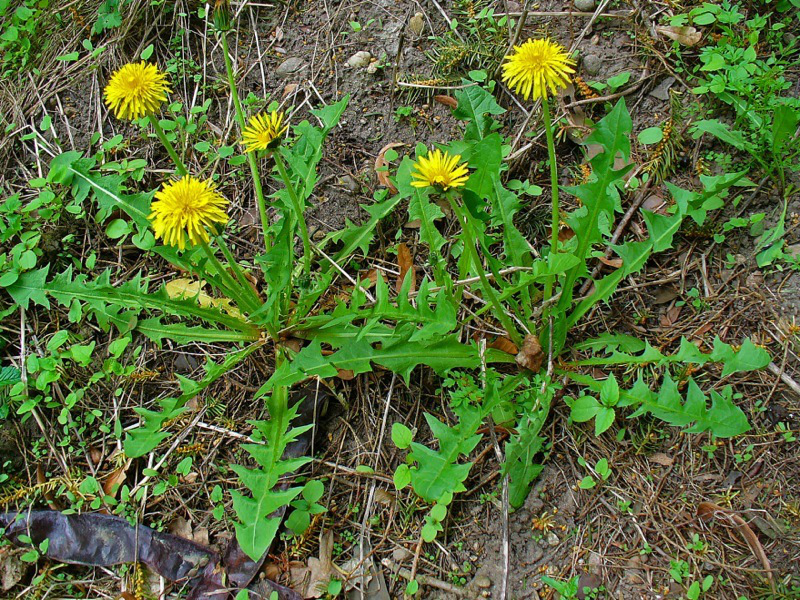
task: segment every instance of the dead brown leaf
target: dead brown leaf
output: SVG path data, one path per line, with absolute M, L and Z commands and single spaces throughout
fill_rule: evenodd
M 14 587 L 24 576 L 28 568 L 29 564 L 21 560 L 21 555 L 25 553 L 25 549 L 8 546 L 0 549 L 0 590 L 7 591 Z
M 458 107 L 458 103 L 456 99 L 450 96 L 446 95 L 435 95 L 434 100 L 454 110 Z
M 538 372 L 541 368 L 544 358 L 544 354 L 538 338 L 535 335 L 527 334 L 524 339 L 522 348 L 516 356 L 516 361 L 518 365 L 524 368 L 529 369 L 534 372 Z
M 511 355 L 517 355 L 519 351 L 518 347 L 506 336 L 501 336 L 493 341 L 487 344 L 487 348 L 496 349 Z
M 182 517 L 178 517 L 173 521 L 172 521 L 168 527 L 168 532 L 188 540 L 193 540 L 192 524 L 189 521 Z
M 355 374 L 353 370 L 349 369 L 345 369 L 337 368 L 337 377 L 342 380 L 347 381 L 353 380 L 355 378 Z
M 333 531 L 329 530 L 324 535 L 320 544 L 319 557 L 309 557 L 306 565 L 299 563 L 291 563 L 290 570 L 291 588 L 295 590 L 305 598 L 319 598 L 325 595 L 328 583 L 333 573 L 332 553 L 333 545 Z
M 602 256 L 598 259 L 604 264 L 616 268 L 621 268 L 623 264 L 622 258 L 607 258 Z
M 404 146 L 405 144 L 398 142 L 394 142 L 386 145 L 381 149 L 375 160 L 374 167 L 379 183 L 388 189 L 390 193 L 395 194 L 398 190 L 391 181 L 389 177 L 387 168 L 388 164 L 385 158 L 385 153 L 390 149 Z
M 656 31 L 660 34 L 681 44 L 687 46 L 693 46 L 698 44 L 702 38 L 702 32 L 691 26 L 657 26 Z
M 282 95 L 282 99 L 284 99 L 288 96 L 294 93 L 298 87 L 298 84 L 294 83 L 288 83 L 284 88 Z
M 673 306 L 661 317 L 660 321 L 660 325 L 665 328 L 669 328 L 673 326 L 678 321 L 682 307 L 678 306 Z
M 102 487 L 104 492 L 107 496 L 116 497 L 116 494 L 120 486 L 125 480 L 127 476 L 127 471 L 131 463 L 131 459 L 129 459 L 119 467 L 113 471 L 103 480 Z
M 673 458 L 666 454 L 661 452 L 657 452 L 648 457 L 650 461 L 663 466 L 668 467 L 672 466 L 674 462 Z
M 773 593 L 775 590 L 775 584 L 770 562 L 758 538 L 748 524 L 739 514 L 719 506 L 710 502 L 700 502 L 697 507 L 697 516 L 709 525 L 712 519 L 730 526 L 736 529 L 744 539 L 756 558 L 758 558 L 767 574 Z
M 411 283 L 409 293 L 412 294 L 416 291 L 416 273 L 411 253 L 406 243 L 403 242 L 398 245 L 398 254 L 399 273 L 395 287 L 397 292 L 399 293 L 408 274 L 410 273 Z
M 678 294 L 677 290 L 672 287 L 668 286 L 659 286 L 654 293 L 654 297 L 653 304 L 664 304 L 668 303 L 677 298 Z

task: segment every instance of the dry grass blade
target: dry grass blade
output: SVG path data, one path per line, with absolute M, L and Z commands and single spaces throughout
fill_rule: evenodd
M 738 530 L 753 553 L 758 558 L 766 572 L 773 592 L 777 591 L 776 590 L 774 579 L 770 562 L 762 545 L 756 535 L 744 519 L 739 515 L 731 511 L 710 502 L 699 502 L 697 509 L 697 516 L 705 522 L 708 523 L 713 519 L 732 526 Z

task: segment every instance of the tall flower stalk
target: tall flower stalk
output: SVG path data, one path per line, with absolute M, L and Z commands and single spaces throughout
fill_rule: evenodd
M 241 105 L 230 56 L 227 38 L 227 30 L 229 26 L 229 16 L 218 19 L 222 26 L 218 25 L 218 30 L 224 57 L 228 82 L 235 109 L 237 120 L 242 133 L 247 127 L 244 112 Z M 268 252 L 272 245 L 272 240 L 265 198 L 262 186 L 256 158 L 251 152 L 246 153 L 252 177 L 264 238 L 265 248 Z M 229 9 L 225 6 L 215 10 L 215 17 L 221 12 Z
M 548 96 L 567 86 L 574 71 L 574 61 L 570 59 L 566 49 L 559 44 L 548 39 L 530 39 L 519 46 L 514 46 L 513 52 L 504 59 L 502 79 L 517 93 L 525 99 L 541 100 L 551 177 L 551 230 L 550 253 L 553 257 L 558 250 L 559 215 L 558 176 L 553 131 L 553 125 Z M 552 274 L 546 278 L 543 299 L 543 320 L 549 322 L 549 336 L 552 337 L 552 321 L 550 317 L 549 302 L 552 296 L 555 278 Z
M 272 153 L 276 166 L 283 181 L 293 206 L 300 227 L 303 246 L 303 269 L 305 274 L 310 274 L 311 247 L 309 233 L 305 219 L 302 205 L 296 189 L 287 171 L 286 166 L 279 152 L 279 151 Z

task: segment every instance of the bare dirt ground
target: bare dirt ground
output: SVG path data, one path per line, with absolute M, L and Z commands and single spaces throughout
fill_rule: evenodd
M 669 573 L 684 567 L 695 578 L 715 576 L 714 599 L 800 598 L 800 445 L 777 430 L 800 430 L 800 343 L 789 331 L 800 312 L 800 277 L 793 271 L 761 271 L 754 265 L 752 240 L 743 234 L 716 245 L 707 231 L 683 231 L 674 251 L 653 259 L 644 272 L 589 318 L 585 335 L 617 330 L 647 337 L 655 347 L 668 347 L 682 336 L 740 340 L 747 335 L 771 351 L 774 369 L 730 377 L 754 429 L 724 444 L 705 435 L 687 435 L 646 418 L 616 424 L 609 434 L 596 439 L 589 427 L 568 424 L 569 408 L 557 402 L 547 426 L 550 448 L 546 466 L 525 505 L 503 525 L 497 461 L 489 445 L 478 446 L 466 492 L 456 499 L 444 533 L 432 544 L 417 548 L 422 515 L 411 493 L 396 493 L 390 479 L 400 458 L 388 435 L 394 421 L 420 427 L 422 409 L 445 418 L 436 378 L 424 369 L 414 373 L 410 387 L 382 372 L 330 384 L 339 401 L 330 402 L 316 442 L 312 476 L 327 478 L 326 517 L 315 524 L 302 545 L 281 541 L 266 574 L 287 581 L 289 567 L 301 567 L 320 552 L 320 539 L 332 531 L 334 563 L 345 564 L 366 538 L 389 589 L 388 598 L 400 597 L 413 563 L 426 598 L 498 598 L 506 551 L 510 552 L 509 599 L 554 598 L 539 578 L 544 574 L 560 579 L 581 576 L 581 585 L 599 589 L 593 597 L 621 599 L 685 598 L 685 589 Z M 458 81 L 465 68 L 442 72 L 428 55 L 452 18 L 463 20 L 463 5 L 384 0 L 353 2 L 311 0 L 294 4 L 235 3 L 237 35 L 233 43 L 242 94 L 278 100 L 305 117 L 309 108 L 350 95 L 350 106 L 329 141 L 310 224 L 316 239 L 350 221 L 361 222 L 376 186 L 375 159 L 385 144 L 446 141 L 459 129 L 446 106 L 432 98 Z M 22 129 L 41 120 L 44 109 L 53 114 L 63 149 L 85 149 L 96 130 L 107 139 L 120 132 L 131 139 L 128 155 L 145 157 L 153 167 L 144 182 L 154 184 L 169 160 L 153 140 L 106 117 L 100 94 L 109 71 L 154 44 L 154 57 L 176 56 L 175 95 L 188 105 L 214 99 L 209 121 L 218 125 L 220 138 L 232 137 L 233 109 L 226 99 L 222 55 L 195 3 L 176 2 L 173 10 L 135 0 L 125 7 L 123 25 L 105 40 L 109 48 L 97 59 L 66 64 L 45 60 L 39 76 L 1 83 L 3 112 Z M 638 86 L 625 86 L 635 132 L 661 123 L 671 108 L 662 84 L 669 78 L 675 91 L 691 96 L 665 55 L 669 41 L 648 37 L 661 12 L 674 9 L 663 3 L 604 3 L 611 18 L 568 15 L 570 3 L 546 2 L 529 8 L 524 35 L 549 34 L 580 51 L 579 76 L 597 82 L 627 71 Z M 185 438 L 186 453 L 195 445 L 197 472 L 143 507 L 142 522 L 171 529 L 221 547 L 232 534 L 231 524 L 212 518 L 207 490 L 234 482 L 231 472 L 217 468 L 243 458 L 230 432 L 249 433 L 248 420 L 264 414 L 247 399 L 270 372 L 266 357 L 256 355 L 210 391 L 227 401 L 215 431 L 196 429 Z M 153 348 L 146 344 L 138 365 L 160 375 L 132 386 L 116 409 L 100 398 L 95 405 L 132 423 L 134 406 L 146 405 L 173 382 L 173 374 L 198 375 L 205 354 L 219 360 L 228 350 L 203 346 Z M 54 241 L 52 261 L 63 261 L 62 253 L 100 252 L 99 264 L 133 272 L 147 263 L 135 248 L 104 247 L 102 228 L 91 222 L 62 222 L 48 234 Z M 532 120 L 501 85 L 495 97 L 508 109 L 503 132 L 520 147 L 532 144 L 513 161 L 514 176 L 547 186 L 546 151 L 535 115 Z M 0 142 L 5 192 L 19 190 L 45 167 L 53 140 L 21 139 L 18 134 Z M 36 424 L 6 423 L 0 429 L 0 454 L 32 482 L 42 457 Z M 119 575 L 72 566 L 52 579 L 51 597 L 112 597 L 120 592 Z M 399 213 L 382 224 L 382 238 L 362 267 L 395 269 L 396 258 L 384 251 L 398 237 L 408 242 L 422 269 L 424 250 L 416 251 L 416 234 Z M 242 226 L 238 243 L 245 255 L 254 245 L 257 216 L 252 189 L 242 180 L 232 181 L 224 189 Z M 696 517 L 700 502 L 712 502 L 744 517 L 763 548 L 780 591 L 772 591 L 762 563 L 737 526 L 721 518 L 704 523 Z M 602 486 L 584 491 L 576 485 L 587 474 L 578 457 L 591 464 L 608 457 L 613 476 Z M 564 135 L 559 144 L 563 183 L 573 182 L 582 159 L 579 148 Z M 29 312 L 29 335 L 44 337 L 65 315 Z M 683 147 L 673 181 L 689 185 L 694 181 L 692 140 Z M 767 185 L 747 201 L 774 217 L 776 202 Z M 82 37 L 80 2 L 65 31 L 62 49 Z M 535 204 L 524 211 L 534 243 L 546 243 Z M 10 357 L 18 353 L 18 314 L 3 325 Z M 789 207 L 788 245 L 798 244 L 797 199 Z M 378 67 L 349 67 L 346 62 L 357 52 L 369 51 Z M 704 306 L 684 303 L 691 288 L 704 289 Z M 582 106 L 587 116 L 601 118 L 603 101 Z M 511 0 L 493 5 L 496 11 L 518 12 L 523 8 Z M 24 597 L 30 577 L 9 590 L 6 597 Z M 133 465 L 127 477 L 134 483 L 144 465 Z M 375 467 L 374 474 L 355 471 L 360 464 Z M 728 254 L 741 256 L 732 267 L 724 262 Z M 614 439 L 621 425 L 627 427 L 623 442 Z M 59 242 L 68 233 L 76 234 L 66 247 Z M 420 13 L 422 28 L 408 25 Z

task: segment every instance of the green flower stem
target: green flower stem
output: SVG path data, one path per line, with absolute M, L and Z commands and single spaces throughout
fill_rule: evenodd
M 475 245 L 477 237 L 467 212 L 462 210 L 458 203 L 453 197 L 449 197 L 451 207 L 462 225 L 464 251 L 469 253 L 474 264 L 481 282 L 483 291 L 492 306 L 497 317 L 512 340 L 520 348 L 523 341 L 512 321 L 501 305 L 485 273 Z
M 228 292 L 239 307 L 249 312 L 256 310 L 259 307 L 253 303 L 246 295 L 242 295 L 242 286 L 237 283 L 217 258 L 207 242 L 202 242 L 201 247 L 214 268 L 219 274 Z
M 546 93 L 542 98 L 543 118 L 546 136 L 551 178 L 552 211 L 551 222 L 551 240 L 550 255 L 554 257 L 558 246 L 559 220 L 560 222 L 559 211 L 557 159 L 555 150 L 552 121 L 548 99 Z M 550 310 L 548 302 L 552 296 L 555 276 L 551 274 L 546 278 L 543 298 L 544 306 L 542 317 L 543 322 L 547 320 Z
M 246 277 L 241 267 L 234 257 L 221 235 L 217 235 L 215 239 L 227 262 L 241 286 L 246 290 L 247 294 L 253 302 L 256 307 L 260 306 L 262 302 Z
M 250 167 L 252 177 L 263 230 L 265 247 L 266 251 L 269 251 L 272 245 L 272 239 L 269 227 L 269 222 L 266 204 L 257 163 L 253 152 L 246 152 L 246 156 Z M 219 35 L 223 51 L 228 81 L 235 108 L 236 115 L 240 128 L 240 132 L 243 132 L 246 127 L 246 123 L 244 114 L 239 97 L 230 57 L 226 31 L 222 31 Z
M 307 225 L 305 220 L 301 203 L 296 190 L 287 172 L 285 164 L 279 152 L 275 151 L 273 154 L 276 166 L 284 183 L 292 203 L 300 226 L 304 252 L 303 259 L 303 267 L 306 274 L 310 274 L 311 246 Z
M 170 157 L 176 166 L 178 175 L 183 176 L 188 175 L 188 170 L 178 155 L 172 144 L 167 138 L 165 133 L 161 127 L 158 118 L 153 114 L 149 114 L 148 118 L 154 129 L 157 136 L 167 151 Z

